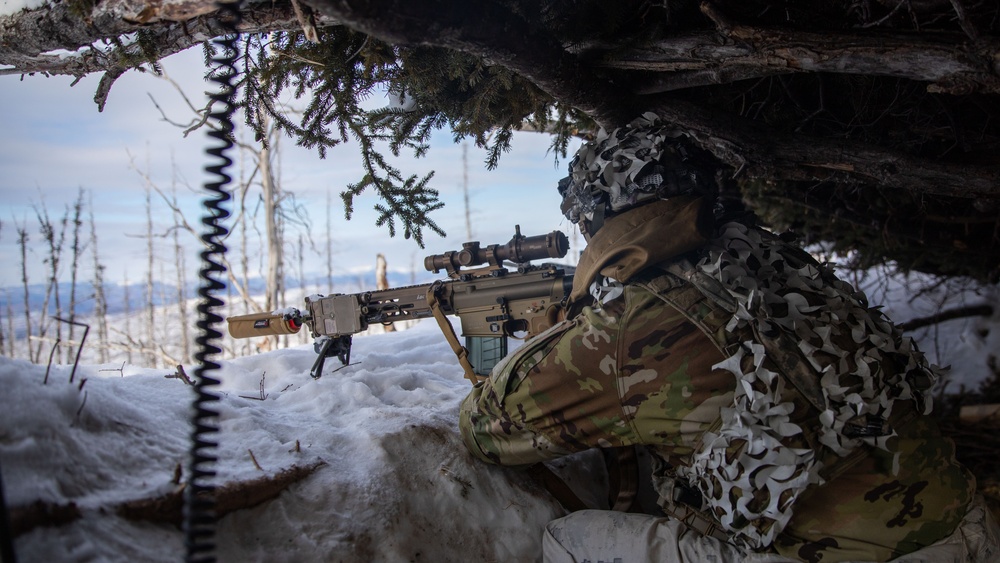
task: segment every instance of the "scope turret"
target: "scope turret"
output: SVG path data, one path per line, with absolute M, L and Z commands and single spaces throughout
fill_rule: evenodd
M 557 230 L 545 235 L 526 237 L 521 235 L 519 225 L 516 225 L 514 237 L 505 245 L 495 244 L 482 248 L 478 241 L 464 243 L 462 250 L 427 256 L 424 262 L 426 270 L 437 274 L 442 269 L 454 276 L 460 269 L 488 264 L 490 268 L 499 268 L 505 260 L 520 264 L 547 258 L 562 258 L 567 254 L 569 247 L 568 239 L 565 234 Z

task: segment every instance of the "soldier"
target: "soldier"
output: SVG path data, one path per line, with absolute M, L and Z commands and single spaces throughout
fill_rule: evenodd
M 470 451 L 488 463 L 523 467 L 592 448 L 648 447 L 654 461 L 653 479 L 665 517 L 583 510 L 549 524 L 543 541 L 546 560 L 573 561 L 741 559 L 765 561 L 882 561 L 909 554 L 996 556 L 996 523 L 974 498 L 975 479 L 955 460 L 953 442 L 941 436 L 932 418 L 929 390 L 938 374 L 911 342 L 849 285 L 790 243 L 716 208 L 718 165 L 676 131 L 651 114 L 584 145 L 570 164 L 570 177 L 560 183 L 564 215 L 579 225 L 588 242 L 577 269 L 565 319 L 533 339 L 503 361 L 463 402 L 460 415 L 462 436 Z M 987 539 L 974 546 L 960 540 L 970 530 L 982 532 Z

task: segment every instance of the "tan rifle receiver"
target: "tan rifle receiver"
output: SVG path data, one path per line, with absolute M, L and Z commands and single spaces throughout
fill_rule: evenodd
M 464 242 L 462 250 L 429 256 L 423 261 L 427 270 L 436 273 L 445 270 L 449 278 L 425 284 L 351 294 L 316 295 L 307 297 L 304 311 L 292 308 L 274 312 L 228 317 L 229 333 L 235 338 L 291 334 L 306 326 L 316 340 L 314 345 L 319 355 L 310 372 L 315 379 L 321 376 L 325 358 L 337 356 L 343 365 L 349 365 L 352 336 L 373 325 L 435 317 L 469 379 L 474 382 L 483 377 L 506 355 L 508 337 L 527 338 L 543 331 L 555 322 L 571 289 L 573 267 L 547 263 L 532 265 L 533 260 L 564 257 L 568 251 L 568 239 L 561 231 L 525 238 L 516 225 L 514 237 L 506 244 L 481 247 L 479 242 Z M 465 344 L 460 344 L 446 315 L 458 315 Z

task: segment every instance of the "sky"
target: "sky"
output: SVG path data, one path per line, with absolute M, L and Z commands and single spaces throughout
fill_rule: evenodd
M 92 100 L 99 77 L 92 74 L 71 87 L 72 78 L 0 75 L 0 119 L 5 124 L 0 151 L 0 258 L 8 267 L 0 270 L 0 288 L 21 284 L 17 228 L 26 228 L 29 235 L 29 278 L 32 283 L 43 282 L 47 274 L 35 211 L 44 207 L 57 220 L 82 189 L 93 198 L 101 259 L 109 281 L 140 280 L 146 272 L 144 173 L 165 192 L 176 186 L 189 223 L 199 222 L 202 185 L 209 177 L 201 171 L 210 160 L 202 153 L 209 142 L 202 130 L 184 137 L 181 129 L 166 122 L 152 100 L 174 121 L 188 122 L 191 114 L 183 98 L 169 82 L 148 73 L 128 72 L 116 81 L 103 114 Z M 374 228 L 376 196 L 368 192 L 356 201 L 354 219 L 345 221 L 338 193 L 362 176 L 358 153 L 353 145 L 336 148 L 322 161 L 315 152 L 298 148 L 290 138 L 281 140 L 280 184 L 308 211 L 315 253 L 306 252 L 307 272 L 325 273 L 326 201 L 332 199 L 334 272 L 340 274 L 374 269 L 376 253 L 385 253 L 390 271 L 422 270 L 423 256 L 459 248 L 468 238 L 464 214 L 463 145 L 455 145 L 448 131 L 435 134 L 429 154 L 420 160 L 404 154 L 395 164 L 405 175 L 437 172 L 431 183 L 446 206 L 431 216 L 448 233 L 446 239 L 426 231 L 425 250 L 398 234 L 393 240 L 385 229 Z M 520 132 L 494 172 L 484 168 L 485 152 L 468 143 L 467 171 L 473 239 L 486 244 L 507 242 L 518 223 L 527 236 L 570 227 L 558 211 L 557 181 L 566 174 L 567 158 L 556 164 L 546 135 Z M 204 92 L 213 86 L 203 80 L 204 68 L 199 47 L 166 59 L 163 68 L 197 106 L 204 104 Z M 163 273 L 173 281 L 171 243 L 157 239 L 155 253 Z M 154 232 L 162 235 L 172 223 L 171 213 L 154 197 Z M 196 240 L 187 236 L 189 280 L 197 270 Z M 92 269 L 88 258 L 81 269 L 81 278 L 90 279 Z M 238 176 L 238 163 L 231 171 Z

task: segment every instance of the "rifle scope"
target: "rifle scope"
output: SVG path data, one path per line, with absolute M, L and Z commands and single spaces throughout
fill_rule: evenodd
M 427 256 L 424 263 L 426 270 L 435 273 L 443 269 L 451 273 L 463 267 L 477 266 L 485 263 L 498 268 L 505 260 L 520 264 L 527 263 L 533 260 L 548 258 L 563 258 L 567 253 L 569 248 L 568 239 L 565 234 L 557 230 L 545 235 L 526 237 L 521 235 L 519 226 L 515 226 L 515 236 L 505 245 L 495 244 L 482 248 L 478 241 L 464 243 L 462 250 Z

